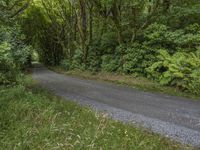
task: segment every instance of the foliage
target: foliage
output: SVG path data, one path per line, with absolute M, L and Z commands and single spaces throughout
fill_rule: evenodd
M 156 50 L 153 49 L 149 47 L 142 45 L 138 43 L 134 43 L 125 50 L 126 54 L 124 56 L 123 72 L 127 74 L 137 74 L 135 73 L 145 76 L 146 74 L 146 73 L 145 69 L 149 67 L 153 63 L 155 62 L 156 57 Z
M 71 64 L 69 60 L 64 59 L 64 60 L 61 61 L 60 66 L 67 71 L 70 70 Z
M 116 72 L 118 69 L 120 65 L 120 59 L 119 55 L 118 57 L 111 55 L 105 55 L 103 56 L 102 57 L 102 63 L 101 67 L 103 71 L 110 72 Z
M 103 34 L 102 37 L 100 44 L 101 45 L 99 45 L 103 52 L 104 53 L 112 53 L 116 48 L 118 44 L 116 38 L 117 37 L 115 32 L 109 31 L 108 32 Z
M 191 53 L 182 52 L 178 52 L 171 56 L 166 50 L 161 50 L 159 55 L 158 57 L 159 61 L 155 63 L 150 67 L 147 70 L 148 74 L 149 72 L 149 77 L 160 82 L 160 84 L 165 85 L 170 85 L 178 87 L 179 89 L 186 90 L 195 94 L 199 94 L 198 88 L 199 89 L 200 88 L 200 84 L 199 80 L 200 76 L 199 77 L 200 69 L 199 71 L 200 65 L 200 55 L 199 51 L 195 52 L 196 53 L 191 52 Z
M 0 26 L 3 25 L 6 27 L 12 27 L 16 25 L 16 21 L 17 22 L 19 21 L 19 17 L 30 5 L 32 1 L 33 0 L 1 0 L 0 3 Z
M 165 44 L 166 40 L 166 34 L 168 31 L 168 27 L 165 25 L 160 24 L 156 23 L 155 23 L 153 24 L 152 24 L 145 30 L 144 35 L 145 39 L 147 39 L 152 45 L 154 44 L 162 46 L 160 45 Z
M 0 73 L 0 84 L 6 84 L 13 83 L 17 81 L 17 75 L 16 77 L 17 72 L 16 67 L 13 60 L 11 55 L 10 50 L 11 49 L 9 44 L 6 42 L 0 44 L 0 68 L 1 72 Z
M 98 40 L 97 42 L 94 42 L 91 44 L 90 45 L 88 57 L 87 68 L 84 69 L 86 69 L 93 72 L 97 72 L 101 70 L 102 59 L 101 59 L 103 51 L 102 53 L 102 47 L 98 46 L 99 42 L 98 44 Z
M 145 30 L 144 35 L 147 44 L 152 47 L 163 48 L 168 49 L 168 51 L 172 54 L 174 53 L 181 48 L 182 49 L 187 49 L 187 51 L 195 51 L 200 44 L 200 26 L 197 24 L 192 24 L 188 26 L 185 27 L 185 29 L 179 29 L 174 31 L 170 30 L 170 28 L 165 25 L 155 23 L 151 25 Z
M 72 59 L 63 59 L 60 64 L 60 65 L 63 69 L 70 70 L 84 70 L 84 65 L 82 63 L 82 51 L 78 50 L 76 50 L 76 52 L 73 57 Z
M 29 58 L 31 54 L 31 47 L 26 45 L 24 42 L 24 36 L 25 35 L 21 34 L 19 27 L 16 26 L 11 28 L 9 27 L 1 26 L 0 29 L 0 67 L 1 71 L 0 76 L 0 84 L 11 84 L 16 83 L 18 78 L 20 74 L 20 70 L 23 69 L 29 65 L 30 58 L 29 60 Z
M 200 5 L 199 1 L 193 0 L 187 1 L 189 0 L 176 0 L 178 1 L 173 1 L 173 4 L 171 8 L 171 11 L 169 11 L 165 18 L 163 18 L 168 24 L 174 28 L 183 28 L 188 25 L 191 24 L 197 23 L 200 24 L 199 20 L 200 18 Z
M 197 69 L 193 71 L 190 76 L 190 80 L 188 84 L 187 88 L 189 92 L 195 94 L 196 95 L 200 95 L 200 69 Z
M 50 23 L 50 19 L 46 18 L 48 17 L 44 15 L 45 11 L 39 8 L 41 7 L 37 7 L 33 5 L 31 8 L 26 11 L 21 20 L 21 24 L 23 32 L 26 36 L 26 38 L 29 42 L 34 47 L 38 54 L 39 58 L 40 61 L 47 65 L 59 65 L 60 61 L 63 59 L 64 55 L 63 50 L 67 50 L 66 47 L 63 47 L 63 43 L 60 43 L 59 40 L 61 40 L 57 33 L 54 32 L 60 29 L 55 25 Z

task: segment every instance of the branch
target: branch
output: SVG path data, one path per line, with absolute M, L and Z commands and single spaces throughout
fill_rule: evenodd
M 29 7 L 31 0 L 28 1 L 28 2 L 23 5 L 20 9 L 11 16 L 9 17 L 12 18 L 13 18 L 24 11 Z
M 159 2 L 161 1 L 157 0 L 153 6 L 151 7 L 153 7 L 151 12 L 150 13 L 147 17 L 146 21 L 144 23 L 141 27 L 141 29 L 143 29 L 147 27 L 151 20 L 153 16 L 154 16 L 158 9 L 160 5 L 159 6 L 160 3 Z
M 13 5 L 9 8 L 7 9 L 10 11 L 22 0 L 16 0 Z

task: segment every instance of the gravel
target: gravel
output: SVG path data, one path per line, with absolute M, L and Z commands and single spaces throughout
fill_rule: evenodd
M 98 112 L 102 112 L 106 114 L 113 119 L 128 123 L 132 123 L 136 125 L 141 126 L 154 132 L 163 135 L 181 143 L 185 144 L 189 144 L 196 147 L 200 147 L 200 102 L 187 99 L 181 98 L 158 94 L 155 94 L 141 91 L 122 86 L 117 86 L 113 84 L 96 81 L 85 80 L 66 76 L 53 72 L 41 66 L 37 66 L 34 68 L 34 72 L 33 76 L 39 83 L 42 86 L 49 89 L 57 95 L 61 96 L 67 99 L 71 99 L 85 106 L 90 106 L 94 110 Z

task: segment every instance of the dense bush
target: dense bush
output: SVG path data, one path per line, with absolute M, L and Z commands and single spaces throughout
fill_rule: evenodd
M 186 90 L 192 93 L 196 94 L 200 94 L 198 89 L 200 89 L 200 61 L 200 52 L 198 51 L 194 53 L 178 52 L 173 55 L 171 55 L 165 50 L 161 50 L 159 55 L 158 56 L 159 61 L 155 63 L 150 67 L 147 70 L 148 74 L 149 72 L 149 77 L 159 82 L 163 85 L 168 85 L 175 86 L 182 90 Z
M 102 66 L 101 64 L 102 71 L 109 72 L 116 72 L 120 66 L 120 56 L 109 55 L 106 55 L 102 56 Z
M 77 49 L 75 52 L 75 53 L 72 59 L 64 59 L 60 62 L 60 66 L 64 69 L 69 70 L 80 70 L 78 69 L 83 70 L 84 68 L 84 66 L 82 62 L 82 51 L 81 51 Z
M 116 33 L 111 31 L 107 31 L 109 32 L 104 33 L 101 40 L 100 46 L 103 51 L 105 52 L 103 53 L 112 53 L 115 49 L 117 47 L 118 43 L 116 37 L 117 39 Z
M 20 75 L 20 70 L 24 69 L 30 63 L 31 47 L 26 45 L 24 41 L 24 37 L 23 34 L 21 34 L 19 27 L 16 26 L 11 28 L 9 27 L 1 26 L 0 29 L 0 71 L 1 69 L 0 76 L 0 84 L 12 84 L 17 83 L 17 80 Z
M 124 61 L 123 68 L 123 72 L 127 74 L 139 74 L 145 76 L 146 74 L 146 73 L 145 69 L 149 67 L 153 63 L 155 62 L 156 57 L 156 50 L 151 48 L 144 45 L 138 44 L 139 43 L 134 43 L 125 50 Z
M 71 66 L 71 62 L 69 60 L 65 59 L 61 61 L 60 66 L 61 67 L 65 70 L 67 71 L 70 70 Z
M 158 61 L 154 63 L 146 70 L 149 78 L 153 79 L 159 82 L 160 84 L 165 85 L 175 86 L 182 90 L 186 90 L 192 93 L 196 94 L 200 94 L 199 87 L 200 89 L 200 79 L 199 75 L 200 69 L 200 57 L 199 53 L 200 39 L 200 26 L 197 24 L 192 24 L 182 29 L 174 30 L 171 29 L 165 25 L 155 23 L 149 26 L 146 30 L 144 36 L 145 40 L 145 44 L 154 49 L 162 49 L 157 57 Z
M 87 66 L 86 70 L 87 68 L 88 70 L 93 72 L 97 72 L 101 70 L 102 59 L 101 58 L 102 52 L 102 48 L 97 45 L 99 45 L 98 40 L 96 43 L 96 41 L 92 43 L 89 48 L 88 59 Z
M 17 81 L 17 76 L 18 72 L 16 68 L 15 64 L 11 55 L 10 50 L 11 49 L 9 44 L 6 42 L 0 44 L 0 84 L 8 84 L 12 82 L 13 83 Z
M 145 43 L 152 47 L 169 49 L 168 50 L 168 52 L 170 52 L 172 54 L 176 52 L 177 52 L 177 50 L 181 48 L 181 49 L 189 51 L 195 51 L 200 44 L 200 26 L 197 24 L 193 24 L 188 26 L 184 29 L 182 29 L 174 30 L 174 31 L 165 25 L 154 23 L 147 28 L 144 33 Z

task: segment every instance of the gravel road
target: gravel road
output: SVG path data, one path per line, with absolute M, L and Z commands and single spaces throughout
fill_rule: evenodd
M 149 129 L 154 132 L 161 134 L 172 139 L 180 142 L 186 144 L 190 144 L 194 146 L 200 147 L 200 101 L 196 101 L 187 99 L 164 95 L 159 94 L 155 94 L 134 89 L 123 86 L 119 86 L 111 83 L 87 80 L 67 76 L 53 72 L 44 67 L 40 65 L 36 65 L 33 70 L 33 78 L 37 80 L 41 86 L 46 88 L 54 92 L 54 93 L 67 99 L 70 99 L 76 101 L 81 104 L 90 106 L 96 111 L 104 112 L 113 118 L 120 121 L 133 123 Z

